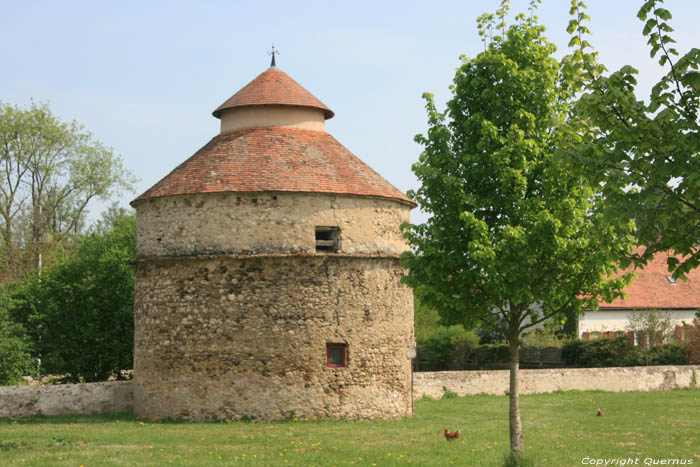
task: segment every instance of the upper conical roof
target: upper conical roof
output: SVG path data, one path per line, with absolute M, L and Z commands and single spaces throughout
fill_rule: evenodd
M 414 202 L 344 147 L 325 131 L 279 126 L 251 126 L 221 133 L 152 187 L 132 202 L 165 196 L 204 193 L 229 192 L 296 192 L 342 194 L 388 198 L 416 206 Z M 240 106 L 278 105 L 311 107 L 323 110 L 327 119 L 334 113 L 281 70 L 271 67 L 221 105 L 213 114 L 219 118 L 223 109 Z
M 275 65 L 265 71 L 219 106 L 213 113 L 214 117 L 221 118 L 221 112 L 225 109 L 242 106 L 277 105 L 299 106 L 317 108 L 323 110 L 326 119 L 332 118 L 335 113 Z

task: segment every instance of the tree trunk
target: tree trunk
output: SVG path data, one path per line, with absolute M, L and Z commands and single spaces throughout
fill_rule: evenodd
M 520 345 L 519 336 L 509 337 L 510 355 L 510 381 L 509 404 L 510 444 L 511 451 L 516 453 L 520 456 L 524 455 L 523 437 L 523 433 L 519 407 L 519 355 Z
M 35 263 L 34 265 L 39 275 L 41 275 L 42 263 L 42 245 L 41 243 L 43 234 L 42 213 L 42 207 L 40 204 L 36 204 L 34 208 L 34 216 L 33 237 L 32 241 L 35 249 Z

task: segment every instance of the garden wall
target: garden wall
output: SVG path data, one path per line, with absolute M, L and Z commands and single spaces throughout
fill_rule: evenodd
M 12 386 L 0 387 L 0 418 L 13 418 L 37 415 L 81 414 L 131 411 L 133 403 L 132 381 L 113 381 L 95 383 L 53 385 L 45 386 L 35 389 L 29 386 Z
M 650 391 L 700 386 L 700 365 L 688 366 L 624 367 L 606 368 L 521 370 L 520 394 L 553 392 L 559 390 L 601 390 L 618 392 L 625 391 Z M 15 418 L 36 415 L 79 414 L 132 411 L 133 404 L 132 381 L 114 381 L 109 382 L 44 386 L 37 389 L 27 386 L 14 386 L 0 387 L 0 418 Z M 460 395 L 485 393 L 503 395 L 509 388 L 509 373 L 506 369 L 485 371 L 414 372 L 414 400 L 426 395 L 436 398 L 442 397 L 444 386 Z
M 559 390 L 601 390 L 614 392 L 633 391 L 650 391 L 699 386 L 700 366 L 664 366 L 561 369 L 542 369 L 520 370 L 520 394 L 553 392 Z M 443 386 L 461 396 L 482 393 L 504 395 L 509 389 L 509 370 L 490 370 L 486 371 L 462 371 L 414 372 L 414 400 L 426 395 L 436 398 L 443 397 Z

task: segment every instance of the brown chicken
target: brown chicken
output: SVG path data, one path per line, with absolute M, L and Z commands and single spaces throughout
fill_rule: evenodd
M 597 412 L 597 416 L 603 416 L 603 411 L 600 409 L 598 409 Z
M 445 438 L 449 441 L 458 439 L 460 435 L 460 430 L 458 430 L 452 433 L 445 429 L 444 432 Z

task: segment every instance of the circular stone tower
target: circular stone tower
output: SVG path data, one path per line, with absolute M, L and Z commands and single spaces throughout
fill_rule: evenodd
M 132 203 L 137 212 L 138 251 L 135 292 L 134 408 L 137 415 L 205 420 L 246 417 L 265 420 L 319 416 L 358 418 L 410 416 L 412 412 L 410 349 L 414 346 L 412 292 L 400 283 L 403 272 L 399 256 L 407 247 L 399 230 L 415 204 L 325 132 L 325 121 L 335 114 L 274 64 L 212 112 L 221 122 L 221 133 Z

